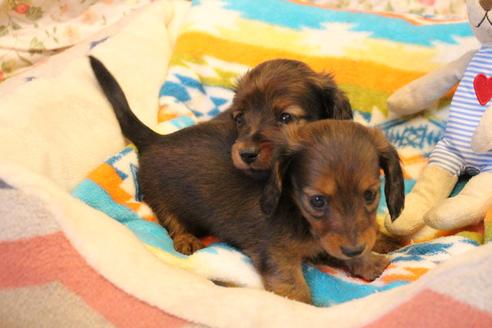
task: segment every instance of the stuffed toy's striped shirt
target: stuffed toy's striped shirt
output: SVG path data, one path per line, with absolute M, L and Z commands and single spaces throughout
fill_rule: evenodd
M 474 56 L 470 62 L 452 100 L 446 129 L 442 140 L 440 140 L 431 154 L 429 163 L 438 165 L 455 175 L 459 175 L 464 172 L 472 174 L 476 174 L 480 172 L 492 172 L 492 151 L 483 154 L 479 154 L 472 151 L 471 146 L 471 140 L 476 129 L 485 110 L 492 110 L 492 102 L 490 101 L 492 97 L 492 47 L 482 47 Z

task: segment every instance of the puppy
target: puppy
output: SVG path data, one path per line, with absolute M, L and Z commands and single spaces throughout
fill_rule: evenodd
M 385 256 L 372 253 L 377 235 L 376 213 L 380 197 L 380 168 L 385 172 L 385 193 L 391 218 L 397 218 L 404 204 L 404 182 L 398 154 L 379 130 L 367 128 L 354 122 L 326 120 L 307 124 L 302 127 L 289 129 L 285 138 L 281 139 L 272 171 L 260 201 L 263 212 L 272 215 L 268 218 L 243 218 L 244 221 L 254 221 L 249 230 L 246 224 L 233 222 L 242 228 L 241 236 L 236 236 L 235 244 L 251 257 L 262 276 L 265 288 L 283 296 L 309 303 L 311 299 L 310 292 L 303 275 L 302 266 L 303 260 L 316 258 L 323 255 L 329 255 L 347 268 L 354 275 L 371 281 L 379 276 L 389 262 Z
M 228 111 L 232 116 L 236 124 L 238 136 L 232 147 L 232 159 L 236 168 L 252 174 L 269 171 L 270 167 L 272 149 L 269 136 L 283 126 L 293 123 L 301 123 L 329 118 L 338 119 L 352 119 L 352 110 L 349 102 L 345 95 L 337 88 L 331 76 L 314 72 L 304 63 L 297 61 L 280 59 L 268 61 L 259 65 L 240 79 L 236 89 L 232 105 Z
M 264 179 L 270 173 L 273 149 L 270 138 L 287 126 L 325 118 L 338 119 L 352 119 L 351 106 L 344 94 L 338 89 L 330 76 L 316 73 L 301 62 L 283 59 L 268 61 L 257 66 L 239 80 L 231 107 L 214 120 L 184 129 L 169 135 L 159 135 L 147 127 L 133 114 L 119 85 L 101 62 L 90 56 L 90 62 L 97 79 L 114 110 L 123 134 L 137 146 L 139 159 L 139 180 L 144 200 L 152 209 L 173 240 L 176 250 L 188 255 L 203 247 L 197 236 L 208 234 L 223 236 L 222 230 L 232 229 L 232 236 L 239 232 L 234 225 L 230 227 L 228 222 L 252 211 L 262 216 L 256 203 L 244 202 L 245 195 L 260 195 L 264 184 L 250 178 Z

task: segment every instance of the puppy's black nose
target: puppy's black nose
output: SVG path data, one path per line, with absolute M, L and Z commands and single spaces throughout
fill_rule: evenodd
M 243 161 L 248 164 L 250 164 L 254 162 L 257 158 L 258 157 L 258 153 L 256 150 L 252 149 L 245 149 L 240 151 L 240 156 Z
M 354 257 L 359 255 L 362 254 L 365 248 L 365 245 L 359 245 L 355 247 L 354 248 L 350 247 L 341 246 L 341 250 L 343 254 L 349 257 Z

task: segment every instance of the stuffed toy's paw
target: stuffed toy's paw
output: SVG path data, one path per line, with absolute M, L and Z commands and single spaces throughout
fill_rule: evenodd
M 399 115 L 407 115 L 415 113 L 426 107 L 420 103 L 422 102 L 418 92 L 419 86 L 415 83 L 411 83 L 401 88 L 392 94 L 387 100 L 387 104 L 389 111 L 395 113 Z
M 492 205 L 492 173 L 488 172 L 484 172 L 477 175 L 472 178 L 458 195 L 450 198 L 441 203 L 428 212 L 424 217 L 425 223 L 434 228 L 442 230 L 450 230 L 463 227 L 480 222 L 484 217 L 487 211 Z
M 399 236 L 408 236 L 413 234 L 425 226 L 424 215 L 430 210 L 448 197 L 457 181 L 458 177 L 452 174 L 438 166 L 434 165 L 427 165 L 423 170 L 411 192 L 406 196 L 404 209 L 398 218 L 392 222 L 388 214 L 385 218 L 385 226 L 389 233 Z

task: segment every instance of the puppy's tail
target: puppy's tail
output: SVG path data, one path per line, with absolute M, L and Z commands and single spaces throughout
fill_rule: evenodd
M 124 136 L 134 143 L 140 151 L 147 145 L 160 136 L 161 136 L 148 127 L 139 120 L 133 112 L 130 107 L 123 91 L 120 86 L 112 75 L 107 69 L 102 62 L 95 58 L 96 57 L 89 56 L 91 67 L 105 95 L 112 106 Z

